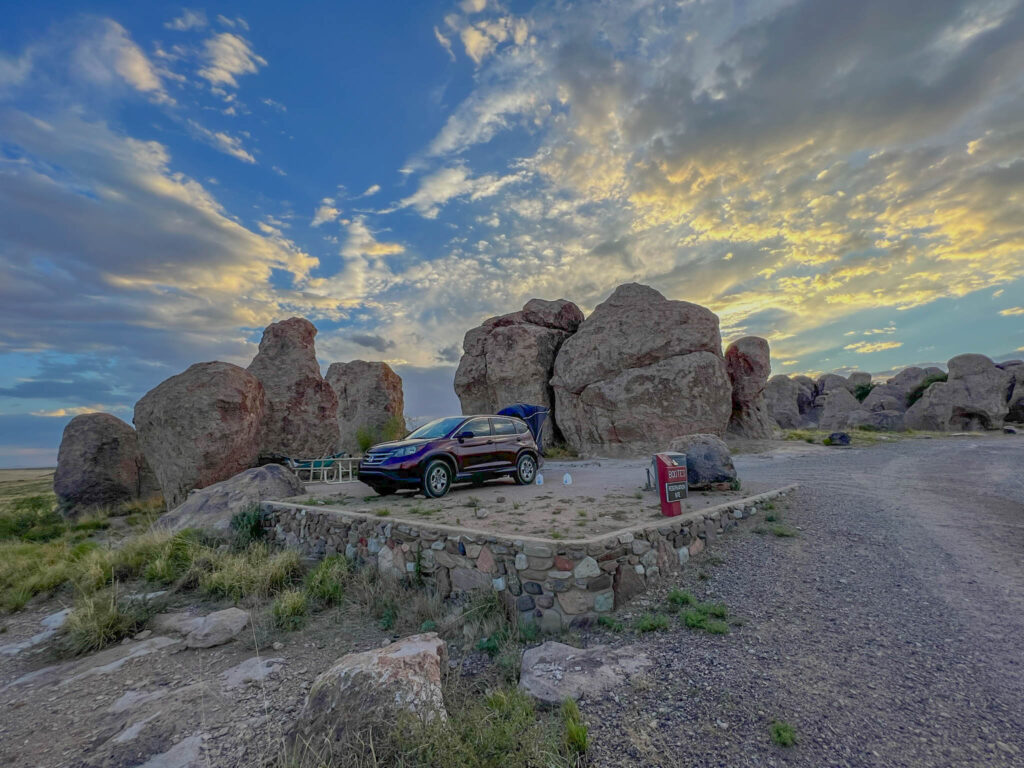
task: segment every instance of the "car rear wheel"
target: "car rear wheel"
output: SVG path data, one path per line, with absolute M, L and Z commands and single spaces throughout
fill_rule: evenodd
M 422 489 L 425 495 L 430 498 L 439 498 L 445 496 L 451 488 L 452 482 L 452 470 L 444 460 L 437 459 L 428 463 L 424 472 L 422 484 Z
M 537 467 L 537 462 L 533 455 L 524 452 L 518 459 L 516 466 L 515 480 L 517 484 L 526 485 L 533 483 L 536 477 Z

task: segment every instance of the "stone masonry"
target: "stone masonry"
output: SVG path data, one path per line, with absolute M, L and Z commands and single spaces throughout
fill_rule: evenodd
M 722 505 L 583 540 L 557 540 L 510 536 L 455 527 L 385 519 L 370 514 L 279 502 L 262 502 L 270 540 L 316 559 L 339 553 L 357 563 L 374 566 L 387 574 L 420 582 L 445 598 L 453 594 L 489 588 L 501 593 L 508 607 L 517 611 L 521 622 L 538 625 L 545 633 L 587 625 L 645 591 L 651 582 L 677 571 L 689 560 L 714 542 L 715 538 L 758 512 L 762 503 L 788 492 L 790 487 Z

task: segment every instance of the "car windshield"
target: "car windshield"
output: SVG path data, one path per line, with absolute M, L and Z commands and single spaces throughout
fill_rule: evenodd
M 434 420 L 420 427 L 408 435 L 408 439 L 433 439 L 447 436 L 460 424 L 464 421 L 464 417 L 451 417 Z

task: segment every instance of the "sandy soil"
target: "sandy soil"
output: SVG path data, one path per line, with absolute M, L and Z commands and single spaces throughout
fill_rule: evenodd
M 648 462 L 644 460 L 603 460 L 547 461 L 542 470 L 544 485 L 518 486 L 510 479 L 490 481 L 480 486 L 458 486 L 443 499 L 428 499 L 419 493 L 405 492 L 386 497 L 377 496 L 373 490 L 360 482 L 337 485 L 310 484 L 305 495 L 289 499 L 296 502 L 322 504 L 353 512 L 363 512 L 421 524 L 427 521 L 447 525 L 460 525 L 480 530 L 570 539 L 585 538 L 662 518 L 657 491 L 644 491 Z M 683 505 L 683 513 L 736 500 L 778 487 L 778 483 L 759 481 L 742 484 L 740 491 L 710 492 L 692 492 Z M 563 477 L 570 474 L 572 484 L 564 485 Z

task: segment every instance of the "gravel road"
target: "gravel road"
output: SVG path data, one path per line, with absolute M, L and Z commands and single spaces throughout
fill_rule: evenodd
M 611 642 L 632 645 L 658 660 L 650 674 L 600 701 L 583 704 L 591 731 L 594 766 L 1022 766 L 1024 760 L 1024 438 L 979 436 L 936 440 L 909 440 L 855 449 L 802 448 L 794 452 L 738 457 L 737 464 L 744 479 L 802 483 L 781 512 L 785 522 L 801 530 L 795 539 L 760 535 L 747 526 L 715 543 L 715 562 L 686 570 L 680 581 L 700 598 L 724 601 L 746 623 L 722 637 L 677 628 L 639 638 L 621 635 Z M 786 749 L 771 743 L 768 729 L 777 718 L 795 726 L 799 743 Z

